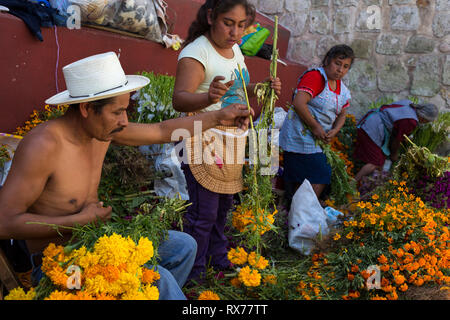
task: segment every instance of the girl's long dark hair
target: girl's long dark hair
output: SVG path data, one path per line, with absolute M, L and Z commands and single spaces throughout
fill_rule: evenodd
M 215 21 L 219 14 L 225 13 L 231 10 L 237 5 L 241 5 L 245 8 L 248 19 L 246 27 L 250 25 L 254 22 L 256 12 L 255 7 L 246 0 L 207 0 L 200 8 L 197 13 L 196 19 L 189 28 L 188 35 L 186 41 L 184 42 L 184 46 L 192 42 L 201 35 L 205 35 L 209 31 L 211 26 L 208 23 L 207 15 L 210 8 L 212 11 L 212 20 Z

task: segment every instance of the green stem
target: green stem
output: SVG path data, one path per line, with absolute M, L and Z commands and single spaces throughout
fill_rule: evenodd
M 242 82 L 245 96 L 248 109 L 249 112 L 251 112 L 251 109 L 248 96 L 245 80 L 244 78 L 240 64 L 238 64 L 238 68 Z M 252 120 L 252 116 L 250 113 L 250 121 L 252 129 L 253 130 L 254 130 L 253 119 Z

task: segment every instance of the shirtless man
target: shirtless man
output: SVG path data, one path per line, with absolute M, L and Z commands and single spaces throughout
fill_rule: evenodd
M 71 104 L 64 116 L 39 125 L 26 135 L 17 148 L 8 177 L 0 191 L 0 239 L 25 239 L 31 254 L 39 253 L 51 242 L 62 244 L 70 238 L 70 233 L 61 227 L 59 231 L 65 233 L 63 238 L 51 227 L 39 224 L 27 224 L 27 222 L 39 222 L 70 227 L 89 223 L 98 219 L 107 220 L 111 217 L 111 207 L 105 207 L 98 199 L 97 189 L 99 185 L 104 157 L 111 142 L 135 146 L 170 142 L 172 133 L 175 129 L 183 128 L 194 134 L 194 121 L 201 121 L 204 130 L 220 124 L 247 127 L 249 113 L 246 106 L 236 105 L 213 112 L 151 124 L 128 123 L 126 111 L 129 103 L 130 93 L 148 84 L 148 78 L 137 76 L 125 76 L 116 55 L 112 53 L 107 53 L 80 60 L 63 68 L 67 90 L 47 100 L 47 104 Z M 161 276 L 160 299 L 185 299 L 180 289 L 191 269 L 196 250 L 195 241 L 186 234 L 179 232 L 171 232 L 168 241 L 178 241 L 180 246 L 177 251 L 183 251 L 183 247 L 187 247 L 186 257 L 176 258 L 185 260 L 186 264 L 178 266 L 178 270 L 170 270 L 176 279 L 168 279 L 171 275 L 159 266 Z M 179 284 L 175 289 L 174 280 Z M 83 80 L 78 81 L 82 74 Z M 115 77 L 118 82 L 114 84 Z

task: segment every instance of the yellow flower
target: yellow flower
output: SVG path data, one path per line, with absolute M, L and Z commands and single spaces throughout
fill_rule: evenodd
M 72 300 L 74 299 L 74 295 L 68 292 L 63 291 L 55 290 L 44 300 Z
M 346 236 L 347 239 L 352 239 L 352 238 L 354 234 L 353 232 L 349 232 Z
M 100 258 L 99 263 L 106 265 L 112 265 L 117 266 L 128 261 L 136 246 L 135 245 L 131 238 L 125 238 L 122 236 L 115 233 L 108 237 L 106 235 L 98 239 L 94 247 L 94 251 Z
M 255 287 L 260 285 L 261 277 L 261 276 L 257 270 L 253 269 L 252 269 L 248 266 L 246 266 L 241 269 L 238 275 L 239 280 L 246 286 L 249 287 Z
M 372 197 L 373 200 L 378 200 L 379 198 L 380 197 L 376 194 L 372 195 Z
M 251 266 L 256 267 L 256 268 L 261 270 L 265 269 L 268 265 L 268 260 L 261 256 L 260 255 L 257 259 L 257 255 L 256 252 L 251 252 L 248 256 L 248 262 Z
M 9 293 L 5 298 L 5 300 L 33 300 L 36 294 L 34 290 L 34 288 L 30 288 L 25 294 L 25 292 L 22 287 L 18 287 L 13 289 L 9 292 Z
M 338 241 L 341 237 L 339 233 L 336 233 L 333 238 L 333 240 L 337 241 L 337 239 Z
M 237 265 L 242 265 L 246 263 L 247 261 L 248 255 L 246 251 L 242 248 L 241 247 L 237 247 L 236 249 L 231 248 L 227 255 L 230 262 Z
M 217 294 L 212 291 L 208 290 L 201 292 L 198 298 L 198 300 L 220 300 L 220 298 Z
M 135 249 L 136 250 L 132 253 L 132 257 L 131 259 L 135 264 L 139 265 L 139 266 L 144 264 L 150 260 L 153 256 L 154 254 L 154 250 L 153 246 L 152 241 L 145 237 L 141 237 L 139 240 L 138 244 Z
M 157 287 L 152 285 L 146 285 L 143 290 L 143 292 L 148 300 L 159 300 L 159 291 Z

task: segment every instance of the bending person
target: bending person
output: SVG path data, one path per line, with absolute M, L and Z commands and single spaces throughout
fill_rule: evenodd
M 432 104 L 414 104 L 409 100 L 400 100 L 389 105 L 385 105 L 377 109 L 369 111 L 357 124 L 357 138 L 355 148 L 354 157 L 364 163 L 363 167 L 359 171 L 354 178 L 359 181 L 365 176 L 370 174 L 377 169 L 381 169 L 388 155 L 392 161 L 398 161 L 400 143 L 404 140 L 404 135 L 408 136 L 412 133 L 418 124 L 433 121 L 438 117 L 439 112 L 437 107 Z

